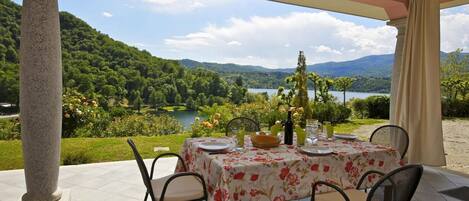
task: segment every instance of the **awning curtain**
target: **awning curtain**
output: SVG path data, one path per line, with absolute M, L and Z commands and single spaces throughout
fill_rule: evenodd
M 440 8 L 438 0 L 409 0 L 409 12 L 407 22 L 407 30 L 405 36 L 402 63 L 401 72 L 398 78 L 393 78 L 399 80 L 396 95 L 396 103 L 394 113 L 397 123 L 408 131 L 410 139 L 410 143 L 407 157 L 410 163 L 420 163 L 435 166 L 441 166 L 446 165 L 444 153 L 442 128 L 440 82 Z

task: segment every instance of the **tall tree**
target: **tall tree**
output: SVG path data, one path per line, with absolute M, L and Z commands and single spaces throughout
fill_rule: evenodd
M 352 85 L 355 80 L 354 78 L 346 77 L 340 77 L 336 79 L 335 78 L 334 85 L 337 90 L 344 92 L 343 93 L 343 104 L 345 107 L 346 101 L 346 92 Z
M 296 91 L 293 101 L 293 105 L 296 107 L 302 107 L 304 111 L 301 125 L 305 125 L 306 118 L 307 119 L 312 118 L 312 110 L 310 106 L 309 105 L 309 99 L 307 91 L 307 82 L 306 63 L 306 59 L 302 50 L 301 52 L 300 50 L 298 60 L 298 64 L 294 75 L 290 76 L 286 81 L 292 83 L 294 83 L 294 87 Z
M 155 109 L 155 111 L 158 110 L 159 107 L 164 106 L 167 104 L 164 94 L 160 91 L 157 91 L 155 90 L 151 92 L 149 98 L 149 102 Z
M 318 86 L 321 78 L 317 73 L 313 72 L 312 72 L 308 74 L 308 79 L 312 81 L 313 85 L 314 95 L 314 101 L 318 101 L 317 92 Z

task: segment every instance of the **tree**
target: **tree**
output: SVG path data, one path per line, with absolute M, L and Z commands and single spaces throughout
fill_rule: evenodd
M 235 85 L 236 86 L 232 86 L 230 92 L 231 90 L 230 96 L 229 96 L 232 102 L 236 104 L 240 104 L 240 103 L 244 102 L 246 96 L 247 90 L 246 88 Z
M 293 89 L 295 90 L 290 90 L 289 94 L 293 92 L 293 98 L 290 104 L 298 108 L 303 108 L 304 111 L 302 115 L 300 125 L 305 125 L 306 119 L 312 118 L 312 111 L 309 105 L 309 99 L 307 91 L 307 82 L 308 78 L 306 72 L 306 59 L 304 55 L 303 51 L 300 51 L 298 59 L 298 65 L 294 74 L 286 78 L 285 81 L 288 84 L 293 84 Z M 282 95 L 281 96 L 281 100 L 282 99 L 286 100 L 283 102 L 288 102 L 288 96 L 280 93 L 283 91 L 279 89 L 278 93 Z
M 334 82 L 335 81 L 329 78 L 321 78 L 318 83 L 318 87 L 319 95 L 321 102 L 326 103 L 333 99 L 333 97 L 330 93 L 329 95 L 329 89 L 333 86 Z
M 309 105 L 309 101 L 307 85 L 306 63 L 306 59 L 304 55 L 303 51 L 300 51 L 298 59 L 298 65 L 294 76 L 293 79 L 295 82 L 295 87 L 297 92 L 294 99 L 293 104 L 297 107 L 302 107 L 304 111 L 302 121 L 306 122 L 306 119 L 308 119 L 312 118 L 312 111 L 310 106 Z
M 158 108 L 158 107 L 165 106 L 167 103 L 163 93 L 160 91 L 153 90 L 150 95 L 149 98 L 149 103 L 155 108 L 155 112 Z
M 182 99 L 181 95 L 177 94 L 175 98 L 175 102 L 174 103 L 175 105 L 179 105 L 182 101 Z
M 318 101 L 317 92 L 318 86 L 321 79 L 321 78 L 317 73 L 313 72 L 312 72 L 308 74 L 308 79 L 312 81 L 313 83 L 314 97 L 314 101 Z
M 336 79 L 335 79 L 334 83 L 334 87 L 338 90 L 343 92 L 343 104 L 345 107 L 346 101 L 346 92 L 352 85 L 355 80 L 354 78 L 346 77 L 340 77 Z
M 241 76 L 238 76 L 235 81 L 235 84 L 240 87 L 244 86 L 243 85 L 243 80 Z
M 196 108 L 196 103 L 194 101 L 192 97 L 189 97 L 186 101 L 186 108 L 194 110 L 198 108 Z
M 131 101 L 134 108 L 135 110 L 136 108 L 139 113 L 141 108 L 141 107 L 143 103 L 143 99 L 141 98 L 140 91 L 136 90 L 135 90 L 131 92 Z
M 462 49 L 458 49 L 450 54 L 449 52 L 447 59 L 442 63 L 441 72 L 442 70 L 441 76 L 441 80 L 442 92 L 446 97 L 450 101 L 454 101 L 458 99 L 458 95 L 461 95 L 463 99 L 469 90 L 467 84 L 469 80 L 469 56 L 462 57 L 461 55 Z

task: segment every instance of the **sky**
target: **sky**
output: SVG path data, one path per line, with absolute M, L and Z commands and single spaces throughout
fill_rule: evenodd
M 382 21 L 284 4 L 263 0 L 79 0 L 59 0 L 59 10 L 69 12 L 82 19 L 99 31 L 135 47 L 149 51 L 155 56 L 170 59 L 192 59 L 198 61 L 252 65 L 258 65 L 270 68 L 296 67 L 298 51 L 304 50 L 308 64 L 332 61 L 346 61 L 369 55 L 394 53 L 396 30 Z M 468 53 L 469 47 L 469 5 L 441 10 L 441 49 L 447 53 L 461 47 Z M 21 4 L 21 0 L 14 1 Z

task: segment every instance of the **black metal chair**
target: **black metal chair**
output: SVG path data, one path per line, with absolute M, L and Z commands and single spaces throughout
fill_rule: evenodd
M 342 190 L 338 186 L 324 181 L 319 181 L 312 184 L 312 194 L 311 201 L 340 201 L 338 200 L 352 201 L 410 201 L 414 194 L 421 178 L 423 171 L 423 167 L 420 165 L 408 165 L 394 170 L 387 174 L 376 171 L 371 171 L 367 172 L 362 176 L 357 185 L 356 189 Z M 363 181 L 372 174 L 377 174 L 382 177 L 373 185 L 368 194 L 365 192 L 360 190 Z M 320 185 L 324 185 L 333 188 L 336 192 L 325 193 L 316 195 L 314 190 Z
M 401 159 L 403 159 L 407 151 L 409 144 L 409 137 L 407 131 L 401 127 L 394 125 L 384 125 L 374 130 L 370 138 L 370 142 L 377 144 L 380 144 L 395 147 L 399 152 L 401 156 Z
M 152 201 L 174 201 L 207 200 L 208 196 L 204 179 L 200 174 L 189 172 L 178 173 L 157 179 L 153 179 L 155 165 L 158 159 L 164 156 L 176 156 L 182 164 L 184 171 L 188 170 L 181 156 L 174 153 L 167 153 L 159 155 L 154 159 L 152 163 L 150 175 L 148 173 L 146 166 L 133 141 L 129 138 L 127 141 L 132 150 L 140 170 L 147 191 L 144 200 L 146 201 L 149 195 Z
M 248 132 L 255 132 L 260 131 L 260 127 L 259 123 L 252 119 L 245 117 L 238 117 L 229 121 L 226 127 L 226 136 L 232 136 L 238 131 L 241 129 L 243 129 Z

